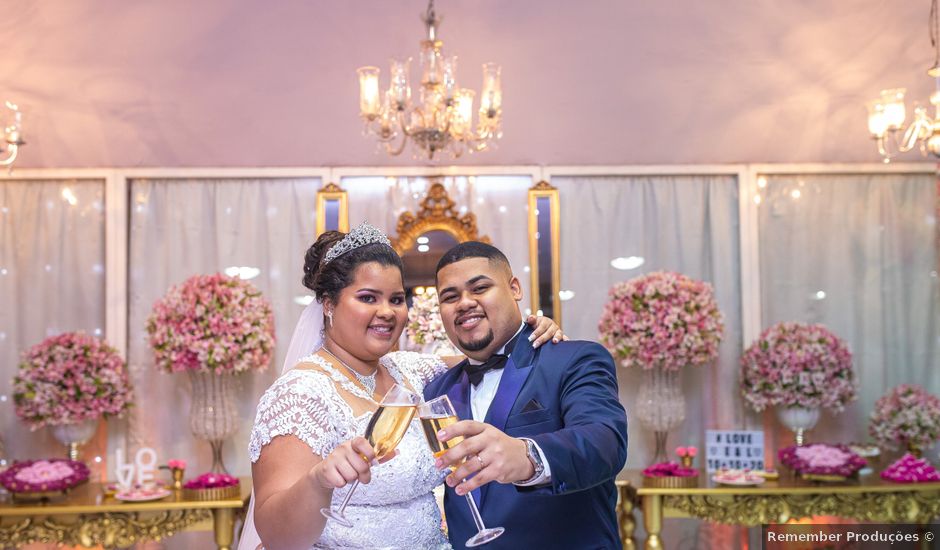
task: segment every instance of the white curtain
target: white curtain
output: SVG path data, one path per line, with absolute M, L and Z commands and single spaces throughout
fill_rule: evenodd
M 738 233 L 737 180 L 732 176 L 641 176 L 591 177 L 554 177 L 551 182 L 559 189 L 561 206 L 561 287 L 575 294 L 562 304 L 565 331 L 574 338 L 598 340 L 598 322 L 610 288 L 616 283 L 658 270 L 674 271 L 713 284 L 718 304 L 724 316 L 725 330 L 718 360 L 712 366 L 685 370 L 683 387 L 687 400 L 686 420 L 669 438 L 670 447 L 693 444 L 701 448 L 705 429 L 731 429 L 748 427 L 747 417 L 739 399 L 715 399 L 719 395 L 734 395 L 736 391 L 736 368 L 742 340 Z M 628 411 L 630 445 L 627 467 L 645 467 L 651 461 L 654 447 L 651 432 L 642 428 L 631 412 L 642 373 L 618 367 L 621 399 Z M 617 258 L 642 258 L 643 264 L 628 270 L 616 269 L 611 262 Z
M 46 429 L 31 433 L 14 414 L 12 382 L 22 352 L 51 335 L 77 330 L 103 337 L 105 322 L 105 268 L 104 182 L 99 180 L 13 180 L 0 183 L 0 318 L 0 435 L 5 441 L 7 459 L 25 459 L 64 454 L 64 448 L 53 439 Z M 90 448 L 89 452 L 98 453 L 104 449 Z
M 493 244 L 507 256 L 515 274 L 521 281 L 524 294 L 520 307 L 524 313 L 529 310 L 530 298 L 529 292 L 527 208 L 528 190 L 533 184 L 530 176 L 482 176 L 433 178 L 445 186 L 451 199 L 455 201 L 460 216 L 468 212 L 475 214 L 480 237 L 488 236 Z M 351 228 L 363 221 L 368 221 L 391 235 L 396 235 L 398 216 L 407 211 L 417 213 L 431 183 L 430 178 L 420 177 L 387 178 L 383 177 L 345 177 L 340 184 L 349 194 L 349 215 Z
M 890 388 L 903 383 L 919 384 L 935 395 L 940 395 L 940 295 L 936 234 L 937 183 L 934 175 L 825 175 L 769 176 L 759 212 L 760 238 L 761 305 L 764 328 L 783 321 L 821 323 L 845 340 L 852 352 L 855 373 L 860 383 L 859 399 L 838 415 L 824 413 L 819 426 L 808 434 L 812 441 L 866 441 L 868 418 L 876 400 Z
M 682 388 L 686 397 L 686 421 L 669 436 L 668 452 L 679 445 L 697 445 L 704 456 L 704 430 L 758 428 L 757 419 L 747 414 L 736 394 L 737 361 L 742 345 L 737 179 L 732 176 L 679 176 L 553 177 L 551 183 L 559 189 L 561 212 L 561 287 L 575 294 L 562 305 L 565 332 L 577 339 L 598 340 L 598 322 L 610 288 L 616 283 L 658 270 L 674 271 L 713 284 L 716 299 L 724 316 L 725 332 L 716 363 L 706 367 L 685 369 Z M 617 366 L 621 401 L 627 410 L 629 439 L 627 468 L 643 468 L 651 463 L 655 446 L 650 432 L 641 426 L 632 412 L 643 373 Z M 732 548 L 739 529 L 723 527 L 702 529 L 700 521 L 675 521 L 664 534 L 665 547 Z M 636 267 L 625 270 L 615 268 L 611 262 L 617 258 L 629 258 Z
M 156 371 L 144 326 L 155 301 L 163 296 L 171 285 L 177 285 L 192 275 L 222 272 L 230 266 L 258 268 L 259 272 L 251 281 L 273 305 L 277 342 L 274 364 L 262 373 L 252 372 L 239 376 L 238 404 L 241 429 L 224 444 L 224 460 L 232 475 L 250 474 L 247 445 L 258 397 L 276 377 L 296 321 L 304 307 L 300 300 L 309 294 L 301 283 L 304 252 L 315 238 L 316 193 L 320 186 L 319 179 L 141 180 L 132 180 L 129 255 L 129 312 L 128 351 L 132 378 L 138 388 L 136 410 L 128 427 L 128 440 L 120 443 L 131 449 L 147 445 L 159 450 L 161 460 L 180 457 L 189 461 L 187 476 L 207 471 L 212 463 L 209 444 L 195 439 L 189 429 L 190 382 L 184 373 L 169 374 Z

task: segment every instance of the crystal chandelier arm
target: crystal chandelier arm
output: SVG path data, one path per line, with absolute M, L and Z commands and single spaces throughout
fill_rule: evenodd
M 16 159 L 18 152 L 18 145 L 14 144 L 10 144 L 6 152 L 8 156 L 4 159 L 0 159 L 0 166 L 12 166 Z

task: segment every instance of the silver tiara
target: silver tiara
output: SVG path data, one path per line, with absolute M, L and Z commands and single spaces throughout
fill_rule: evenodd
M 386 235 L 380 230 L 371 225 L 367 222 L 363 222 L 352 230 L 340 241 L 328 250 L 323 263 L 325 265 L 340 256 L 354 249 L 370 244 L 383 244 L 391 248 L 391 243 Z

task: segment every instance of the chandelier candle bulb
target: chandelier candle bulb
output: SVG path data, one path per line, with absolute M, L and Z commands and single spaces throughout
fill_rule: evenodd
M 371 120 L 377 116 L 379 112 L 379 86 L 378 79 L 380 70 L 376 67 L 368 66 L 358 69 L 360 88 L 360 112 L 362 116 Z

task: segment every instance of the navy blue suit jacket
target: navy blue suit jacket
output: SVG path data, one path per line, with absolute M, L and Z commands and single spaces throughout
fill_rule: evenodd
M 551 468 L 552 484 L 541 487 L 526 487 L 490 482 L 477 491 L 481 514 L 487 527 L 503 526 L 507 532 L 485 547 L 490 549 L 547 548 L 570 549 L 621 548 L 615 512 L 617 496 L 614 479 L 625 464 L 627 453 L 627 415 L 619 401 L 615 367 L 610 354 L 599 344 L 583 341 L 572 341 L 543 345 L 535 351 L 526 340 L 532 329 L 526 325 L 506 365 L 494 400 L 485 420 L 512 437 L 526 437 L 535 441 L 542 450 Z M 461 364 L 428 383 L 423 391 L 427 400 L 447 393 L 461 419 L 471 419 L 469 382 Z M 445 486 L 445 512 L 451 544 L 459 550 L 476 531 L 466 499 Z

